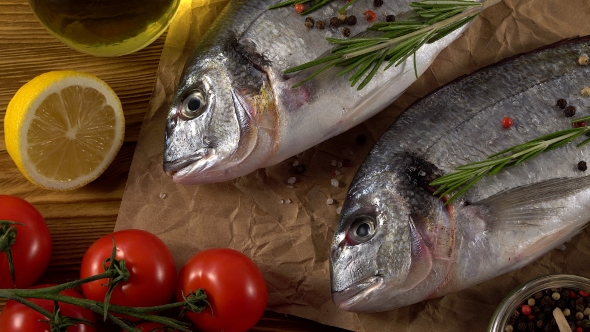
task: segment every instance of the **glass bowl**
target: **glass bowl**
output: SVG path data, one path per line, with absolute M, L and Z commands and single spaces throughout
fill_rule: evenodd
M 590 291 L 590 279 L 581 276 L 566 274 L 554 274 L 537 278 L 520 285 L 507 295 L 496 309 L 488 326 L 488 332 L 504 332 L 505 325 L 510 316 L 518 307 L 522 303 L 536 293 L 542 290 L 557 288 L 567 288 L 580 289 L 586 291 Z

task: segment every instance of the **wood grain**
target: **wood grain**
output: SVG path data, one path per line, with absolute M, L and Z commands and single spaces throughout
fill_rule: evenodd
M 165 35 L 148 47 L 131 55 L 113 58 L 99 58 L 73 51 L 50 35 L 35 18 L 26 0 L 0 0 L 0 193 L 18 196 L 34 204 L 44 216 L 52 234 L 54 248 L 50 266 L 39 282 L 60 283 L 78 278 L 80 260 L 86 250 L 96 239 L 113 231 L 128 173 L 141 126 L 151 96 Z M 122 101 L 126 122 L 125 142 L 113 163 L 99 179 L 81 189 L 69 192 L 57 192 L 41 189 L 29 183 L 20 173 L 6 151 L 4 139 L 3 120 L 8 102 L 20 87 L 35 76 L 48 71 L 65 69 L 82 71 L 94 74 L 106 81 L 118 95 Z M 343 331 L 298 318 L 267 312 L 253 331 Z M 103 330 L 114 330 L 107 325 Z M 0 307 L 5 303 L 0 300 Z

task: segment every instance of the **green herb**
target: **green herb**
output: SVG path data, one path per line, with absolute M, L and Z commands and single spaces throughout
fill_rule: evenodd
M 294 6 L 298 4 L 302 4 L 307 3 L 313 0 L 289 0 L 282 2 L 278 3 L 269 7 L 269 9 L 274 9 L 289 6 Z M 307 9 L 300 13 L 300 15 L 306 15 L 324 6 L 329 4 L 335 0 L 318 0 L 320 1 L 315 1 L 313 5 Z M 342 7 L 339 11 L 341 13 L 346 12 L 344 11 L 358 0 L 350 0 L 346 5 Z
M 385 64 L 385 69 L 399 65 L 419 50 L 424 44 L 434 42 L 444 37 L 473 20 L 482 10 L 497 3 L 502 0 L 486 0 L 482 2 L 471 0 L 426 0 L 419 2 L 414 2 L 410 4 L 416 14 L 414 18 L 404 21 L 377 23 L 367 29 L 382 32 L 378 37 L 358 37 L 346 39 L 326 38 L 329 42 L 336 45 L 331 54 L 286 70 L 285 73 L 292 73 L 321 65 L 321 67 L 293 87 L 297 87 L 310 80 L 322 72 L 332 67 L 342 68 L 338 76 L 353 72 L 350 78 L 351 86 L 357 85 L 359 90 L 366 86 L 375 75 L 381 66 Z M 308 2 L 299 0 L 291 0 L 276 5 L 270 8 Z M 318 8 L 330 2 L 326 0 L 318 2 L 302 14 Z M 416 63 L 414 60 L 414 70 L 417 77 Z
M 517 165 L 538 155 L 543 152 L 556 148 L 568 143 L 586 133 L 590 132 L 590 127 L 583 127 L 573 128 L 551 133 L 527 142 L 507 149 L 490 156 L 485 160 L 464 165 L 455 168 L 455 172 L 443 176 L 431 182 L 430 185 L 438 187 L 434 195 L 444 196 L 453 192 L 455 192 L 445 204 L 449 204 L 454 201 L 471 187 L 486 174 L 493 175 L 506 167 Z M 585 121 L 590 120 L 589 116 L 572 121 L 573 124 Z M 576 145 L 579 147 L 590 142 L 590 137 Z

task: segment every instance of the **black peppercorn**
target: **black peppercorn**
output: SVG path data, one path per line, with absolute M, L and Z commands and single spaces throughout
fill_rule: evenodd
M 580 161 L 577 166 L 578 168 L 578 170 L 582 171 L 586 171 L 587 169 L 587 163 L 584 161 Z M 583 307 L 583 304 L 582 305 Z
M 537 320 L 536 324 L 538 328 L 543 328 L 545 325 L 544 321 L 540 319 L 538 320 Z
M 296 166 L 296 172 L 299 174 L 303 174 L 305 173 L 307 169 L 306 165 L 302 164 L 300 164 Z
M 543 292 L 539 291 L 540 292 L 536 292 L 533 296 L 533 297 L 536 301 L 540 301 L 543 297 L 544 296 Z
M 353 26 L 351 25 L 355 25 L 357 24 L 357 20 L 356 16 L 352 15 L 351 15 L 347 17 L 345 21 L 346 23 L 347 24 Z
M 347 27 L 346 27 L 342 29 L 342 33 L 344 37 L 349 37 L 351 33 L 350 29 Z
M 564 110 L 564 114 L 566 117 L 570 117 L 574 116 L 576 112 L 576 108 L 573 106 L 567 106 Z
M 561 308 L 559 309 L 564 309 L 567 305 L 566 299 L 562 298 L 561 299 L 557 301 L 557 307 Z
M 386 22 L 395 22 L 396 18 L 395 15 L 391 14 L 389 15 L 387 15 L 386 18 Z
M 568 324 L 571 330 L 574 331 L 576 328 L 576 324 L 572 322 L 568 322 Z
M 383 5 L 384 1 L 382 0 L 374 0 L 373 3 L 373 4 L 375 7 L 379 7 Z
M 307 28 L 313 28 L 315 23 L 313 18 L 309 17 L 308 17 L 305 19 L 305 23 L 304 23 Z
M 564 99 L 562 98 L 557 100 L 556 106 L 562 109 L 564 109 L 567 105 L 567 101 Z
M 322 20 L 318 20 L 315 25 L 317 28 L 321 30 L 325 28 L 325 22 Z
M 519 322 L 516 327 L 516 330 L 519 331 L 525 331 L 527 327 L 527 326 L 526 322 Z
M 366 143 L 367 139 L 366 135 L 363 134 L 359 134 L 356 138 L 356 143 L 360 145 L 364 145 Z
M 341 22 L 338 17 L 332 17 L 330 20 L 330 27 L 334 28 L 338 28 L 340 26 Z

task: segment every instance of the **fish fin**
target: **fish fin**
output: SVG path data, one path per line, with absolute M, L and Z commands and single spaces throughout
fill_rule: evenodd
M 590 187 L 590 176 L 573 178 L 557 178 L 544 181 L 503 191 L 476 203 L 473 205 L 484 206 L 491 220 L 489 227 L 498 228 L 508 228 L 534 226 L 538 226 L 543 225 L 545 221 L 557 215 L 559 209 L 565 207 L 551 208 L 545 208 L 534 206 L 537 204 L 566 197 L 576 192 Z
M 412 258 L 408 276 L 412 276 L 407 278 L 405 283 L 402 287 L 403 289 L 408 290 L 415 288 L 419 284 L 428 277 L 432 269 L 433 262 L 431 253 L 426 243 L 417 229 L 412 218 L 409 220 L 411 244 L 411 256 Z

